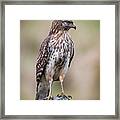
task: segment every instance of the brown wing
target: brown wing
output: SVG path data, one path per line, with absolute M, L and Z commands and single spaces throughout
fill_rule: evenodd
M 69 68 L 74 55 L 74 43 L 72 42 L 70 50 L 71 55 L 70 53 L 70 57 L 69 66 Z
M 44 73 L 45 68 L 48 61 L 49 51 L 48 45 L 49 41 L 49 37 L 45 39 L 41 45 L 39 52 L 38 59 L 37 57 L 36 70 L 36 81 L 40 81 L 41 78 Z

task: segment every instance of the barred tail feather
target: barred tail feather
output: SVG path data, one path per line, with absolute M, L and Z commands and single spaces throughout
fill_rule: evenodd
M 36 90 L 37 94 L 36 92 L 36 98 L 34 99 L 38 100 L 42 100 L 48 96 L 49 90 L 49 83 L 46 79 L 44 73 L 39 81 L 37 81 L 37 86 Z

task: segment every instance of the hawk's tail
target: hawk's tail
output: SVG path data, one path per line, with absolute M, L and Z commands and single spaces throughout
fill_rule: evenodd
M 45 75 L 42 75 L 41 79 L 39 80 L 37 80 L 36 94 L 36 98 L 34 99 L 38 100 L 42 100 L 46 98 L 48 96 L 49 92 L 49 82 L 46 80 Z

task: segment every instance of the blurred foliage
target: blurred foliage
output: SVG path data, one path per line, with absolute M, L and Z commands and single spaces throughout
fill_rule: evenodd
M 77 27 L 77 30 L 75 30 L 71 29 L 69 32 L 74 42 L 75 46 L 75 54 L 70 68 L 66 76 L 64 81 L 64 85 L 65 93 L 69 95 L 71 95 L 73 100 L 96 100 L 100 99 L 100 21 L 98 20 L 73 20 Z M 52 21 L 42 20 L 21 20 L 20 25 L 20 49 L 21 58 L 20 63 L 21 61 L 20 68 L 21 66 L 20 83 L 21 83 L 20 90 L 20 99 L 25 100 L 31 100 L 35 99 L 35 90 L 36 86 L 35 73 L 35 68 L 36 60 L 41 42 L 45 39 L 48 34 L 51 24 Z M 60 82 L 58 81 L 59 82 L 54 82 L 52 89 L 53 89 L 53 94 L 56 95 L 60 93 L 61 91 L 60 86 Z

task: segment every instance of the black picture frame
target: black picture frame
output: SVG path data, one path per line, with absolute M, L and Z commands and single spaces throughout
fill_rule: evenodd
M 120 9 L 120 5 L 119 1 L 115 0 L 105 1 L 106 0 L 98 1 L 82 1 L 78 0 L 80 1 L 2 1 L 1 4 L 1 82 L 0 80 L 1 86 L 0 84 L 1 88 L 0 94 L 1 92 L 0 99 L 0 103 L 1 109 L 0 118 L 3 119 L 113 119 L 111 118 L 119 119 L 119 19 Z M 5 115 L 5 5 L 115 5 L 115 115 Z

